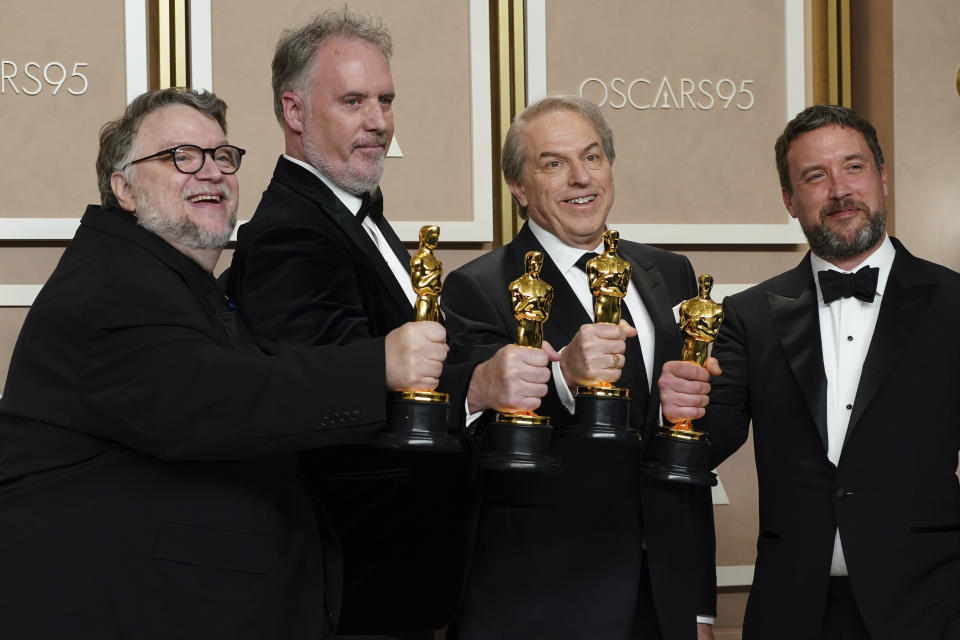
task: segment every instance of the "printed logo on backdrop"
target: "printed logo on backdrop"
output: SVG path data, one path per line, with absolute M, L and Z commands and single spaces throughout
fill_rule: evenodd
M 35 96 L 42 93 L 79 96 L 87 92 L 89 84 L 84 68 L 89 65 L 85 62 L 64 63 L 57 61 L 42 63 L 30 60 L 21 64 L 11 60 L 0 60 L 0 95 L 20 95 Z M 65 93 L 60 92 L 65 89 Z
M 588 77 L 579 84 L 579 95 L 594 102 L 601 107 L 608 106 L 614 109 L 630 108 L 641 111 L 652 110 L 724 110 L 735 109 L 746 111 L 754 108 L 756 101 L 752 79 L 719 78 L 715 79 L 702 78 L 698 80 L 686 77 L 674 78 L 663 76 L 647 78 L 640 77 L 629 80 L 621 77 L 615 77 L 608 80 L 596 77 Z

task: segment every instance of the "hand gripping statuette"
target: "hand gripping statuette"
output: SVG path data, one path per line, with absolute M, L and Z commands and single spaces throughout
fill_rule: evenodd
M 498 412 L 495 421 L 487 426 L 481 437 L 481 462 L 485 468 L 539 471 L 557 468 L 557 461 L 549 455 L 552 429 L 548 417 L 531 412 L 502 413 Z M 518 323 L 516 344 L 522 347 L 541 348 L 543 340 L 543 324 L 548 318 L 554 294 L 552 286 L 540 279 L 539 274 L 543 264 L 544 256 L 540 251 L 530 251 L 525 254 L 525 273 L 508 286 L 514 316 Z
M 563 434 L 568 436 L 617 440 L 633 443 L 638 443 L 642 425 L 631 425 L 629 390 L 604 381 L 598 381 L 592 384 L 577 386 L 574 426 L 564 429 Z M 594 303 L 594 323 L 620 324 L 623 299 L 627 292 L 632 272 L 631 264 L 616 253 L 619 241 L 619 231 L 607 230 L 603 233 L 604 252 L 586 262 L 586 270 L 590 289 Z M 639 363 L 624 362 L 624 366 L 643 366 Z
M 687 419 L 669 427 L 661 426 L 646 452 L 643 473 L 646 477 L 703 486 L 717 485 L 716 475 L 709 470 L 708 453 L 709 441 L 706 433 L 693 429 L 692 420 Z M 709 344 L 715 340 L 723 319 L 723 307 L 709 297 L 714 282 L 712 276 L 703 274 L 698 277 L 699 295 L 681 303 L 679 311 L 680 330 L 684 337 L 681 359 L 702 366 L 707 358 Z
M 392 393 L 390 399 L 388 429 L 378 436 L 377 445 L 386 448 L 444 451 L 460 451 L 462 447 L 459 436 L 447 432 L 450 405 L 448 394 L 429 390 L 405 390 Z M 419 249 L 410 261 L 410 272 L 412 287 L 418 296 L 415 303 L 416 321 L 440 321 L 439 298 L 442 288 L 442 263 L 433 255 L 439 240 L 439 227 L 435 225 L 421 226 Z

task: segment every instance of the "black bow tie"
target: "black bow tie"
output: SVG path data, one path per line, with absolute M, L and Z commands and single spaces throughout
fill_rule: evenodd
M 840 298 L 855 297 L 866 302 L 874 302 L 879 274 L 879 267 L 864 267 L 853 273 L 843 273 L 833 270 L 818 271 L 818 278 L 824 302 L 828 304 Z
M 582 254 L 575 264 L 578 268 L 585 272 L 587 263 L 591 259 L 596 257 L 600 254 L 593 252 L 587 252 Z
M 357 221 L 362 223 L 365 217 L 370 217 L 376 224 L 383 216 L 383 200 L 379 196 L 375 196 L 366 191 L 361 198 L 361 206 L 357 213 Z

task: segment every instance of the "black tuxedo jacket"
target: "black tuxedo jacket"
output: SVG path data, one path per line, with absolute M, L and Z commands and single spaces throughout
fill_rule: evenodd
M 364 362 L 373 375 L 383 376 L 383 344 L 292 350 L 265 356 L 237 321 L 209 273 L 161 239 L 138 226 L 130 213 L 90 206 L 66 252 L 28 314 L 13 355 L 0 407 L 0 608 L 4 638 L 321 638 L 329 631 L 340 598 L 338 552 L 323 524 L 324 516 L 302 481 L 294 451 L 342 442 L 347 436 L 369 434 L 384 418 L 383 409 L 340 375 L 341 368 Z
M 472 478 L 467 455 L 383 451 L 367 444 L 319 450 L 308 455 L 304 467 L 337 527 L 344 551 L 345 595 L 340 631 L 344 633 L 383 633 L 399 635 L 441 627 L 452 618 L 461 592 L 470 545 Z M 416 317 L 412 306 L 365 229 L 321 180 L 303 168 L 280 157 L 272 179 L 252 219 L 241 227 L 228 279 L 228 295 L 238 305 L 259 344 L 270 353 L 290 345 L 350 344 L 380 337 Z M 451 424 L 462 425 L 465 394 L 474 363 L 445 367 L 439 389 L 451 394 Z M 342 373 L 372 405 L 385 406 L 387 396 L 381 378 L 371 378 L 363 363 L 343 367 Z M 369 206 L 382 209 L 382 198 L 378 189 Z M 328 392 L 318 386 L 318 396 Z
M 527 638 L 574 639 L 656 637 L 657 621 L 665 639 L 695 639 L 697 614 L 712 614 L 715 604 L 712 510 L 708 491 L 641 481 L 638 472 L 638 452 L 616 443 L 559 438 L 554 444 L 562 469 L 558 474 L 521 472 L 487 474 L 483 480 L 483 502 L 477 546 L 464 605 L 458 624 L 458 639 Z M 507 285 L 523 273 L 525 252 L 543 249 L 526 225 L 512 242 L 449 274 L 441 300 L 451 338 L 451 359 L 484 359 L 517 336 Z M 634 266 L 631 286 L 636 287 L 655 324 L 654 380 L 664 361 L 679 357 L 680 335 L 670 307 L 696 294 L 692 268 L 685 257 L 622 239 L 617 252 Z M 555 298 L 544 331 L 544 339 L 557 349 L 566 346 L 582 325 L 593 321 L 547 254 L 540 277 L 553 286 Z M 554 425 L 571 421 L 551 382 L 538 414 L 551 416 Z M 658 419 L 659 393 L 654 384 L 643 437 L 650 438 Z M 650 581 L 641 575 L 644 554 L 649 563 Z
M 952 320 L 960 315 L 960 274 L 914 257 L 895 239 L 896 255 L 884 293 L 876 302 L 882 304 L 860 381 L 838 466 L 827 459 L 826 390 L 815 288 L 808 255 L 796 268 L 724 301 L 725 318 L 713 351 L 725 373 L 714 379 L 706 418 L 697 423 L 709 431 L 719 462 L 743 443 L 752 418 L 759 485 L 760 528 L 756 569 L 745 621 L 744 639 L 817 639 L 821 630 L 835 531 L 839 530 L 855 598 L 873 639 L 960 638 L 960 490 L 955 472 L 960 441 L 960 342 L 949 337 Z

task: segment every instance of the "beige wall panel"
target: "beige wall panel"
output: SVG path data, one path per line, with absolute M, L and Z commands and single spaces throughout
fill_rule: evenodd
M 0 78 L 0 148 L 5 151 L 0 175 L 0 217 L 80 217 L 84 204 L 99 201 L 94 168 L 100 128 L 107 119 L 116 115 L 125 106 L 124 5 L 122 1 L 38 3 L 24 0 L 5 0 L 0 6 L 0 59 L 6 79 Z M 57 91 L 57 83 L 64 74 L 66 79 Z M 39 79 L 39 83 L 28 77 L 28 73 Z
M 349 3 L 351 9 L 382 16 L 394 39 L 394 56 L 391 64 L 397 95 L 394 105 L 396 140 L 404 156 L 387 158 L 383 183 L 387 212 L 392 221 L 428 220 L 441 222 L 445 221 L 468 221 L 473 219 L 471 136 L 471 109 L 468 1 L 410 0 L 401 3 L 377 0 Z M 278 155 L 283 151 L 282 133 L 273 113 L 270 66 L 274 48 L 282 29 L 298 26 L 325 5 L 293 0 L 269 3 L 252 0 L 213 0 L 212 9 L 213 88 L 230 106 L 230 140 L 249 151 L 244 160 L 240 219 L 250 218 L 270 177 Z
M 784 223 L 786 216 L 777 190 L 771 147 L 785 120 L 784 3 L 761 0 L 716 3 L 682 0 L 667 3 L 656 1 L 612 0 L 594 5 L 587 16 L 578 0 L 551 0 L 546 6 L 547 60 L 547 87 L 549 93 L 580 93 L 600 104 L 615 132 L 618 154 L 615 172 L 618 199 L 611 216 L 612 223 L 684 224 L 713 223 Z M 584 38 L 584 32 L 604 35 Z M 662 85 L 666 78 L 673 93 Z
M 46 282 L 59 260 L 64 250 L 63 246 L 18 245 L 20 246 L 0 246 L 0 284 L 41 284 Z
M 960 99 L 956 87 L 956 76 L 960 61 L 960 4 L 954 0 L 928 0 L 921 11 L 909 0 L 896 0 L 894 4 L 894 132 L 897 203 L 897 234 L 912 252 L 956 270 L 960 269 L 960 167 Z

